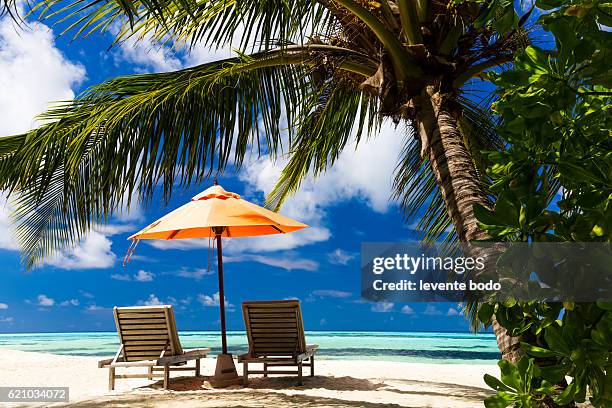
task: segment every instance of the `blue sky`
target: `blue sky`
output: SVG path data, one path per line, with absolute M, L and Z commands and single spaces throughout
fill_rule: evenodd
M 406 137 L 406 129 L 386 124 L 378 138 L 347 148 L 331 171 L 315 180 L 309 178 L 297 195 L 289 200 L 281 212 L 309 224 L 312 228 L 289 235 L 231 240 L 225 244 L 225 276 L 229 329 L 242 330 L 243 324 L 239 308 L 243 300 L 298 298 L 302 301 L 306 328 L 311 330 L 467 331 L 467 321 L 457 313 L 457 304 L 417 304 L 369 303 L 360 299 L 359 250 L 362 241 L 403 241 L 415 238 L 411 228 L 418 220 L 404 220 L 395 203 L 389 201 L 392 175 L 400 149 Z M 123 268 L 121 260 L 128 247 L 127 236 L 184 203 L 212 183 L 207 182 L 187 190 L 177 189 L 168 206 L 161 206 L 157 199 L 147 208 L 137 203 L 114 218 L 105 226 L 99 226 L 75 248 L 59 254 L 40 268 L 29 273 L 23 271 L 15 241 L 11 235 L 10 206 L 3 197 L 0 212 L 0 228 L 5 232 L 0 238 L 0 332 L 73 331 L 114 331 L 111 309 L 114 305 L 170 303 L 175 305 L 179 327 L 183 330 L 213 330 L 218 328 L 218 294 L 215 257 L 209 270 L 207 241 L 141 243 L 132 262 Z M 137 44 L 131 42 L 109 49 L 112 35 L 95 35 L 87 39 L 70 42 L 68 37 L 55 38 L 59 29 L 32 22 L 25 32 L 18 32 L 9 20 L 0 20 L 0 119 L 0 135 L 23 132 L 35 125 L 34 117 L 53 101 L 69 99 L 86 87 L 115 75 L 175 69 L 231 55 L 231 47 L 214 51 L 198 48 L 190 54 L 152 46 L 145 41 Z M 274 183 L 283 162 L 253 155 L 239 171 L 230 170 L 219 179 L 223 187 L 259 204 Z

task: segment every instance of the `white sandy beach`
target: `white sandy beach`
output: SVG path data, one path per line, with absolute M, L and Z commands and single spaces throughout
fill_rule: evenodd
M 497 374 L 497 367 L 492 365 L 429 364 L 375 361 L 317 360 L 316 377 L 305 377 L 304 386 L 296 387 L 296 377 L 274 377 L 264 378 L 253 376 L 249 388 L 237 387 L 230 389 L 211 389 L 207 380 L 214 370 L 214 357 L 203 360 L 202 378 L 180 377 L 181 373 L 173 373 L 169 391 L 163 390 L 159 382 L 139 379 L 126 379 L 117 381 L 117 389 L 111 393 L 107 389 L 107 369 L 97 369 L 98 358 L 67 356 L 0 349 L 0 386 L 70 386 L 70 403 L 53 406 L 96 407 L 304 407 L 366 407 L 370 408 L 399 406 L 412 407 L 482 407 L 483 397 L 492 393 L 482 380 L 484 373 Z M 28 406 L 7 403 L 6 406 Z

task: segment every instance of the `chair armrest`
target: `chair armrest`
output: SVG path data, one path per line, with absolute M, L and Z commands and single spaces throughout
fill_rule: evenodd
M 104 368 L 108 366 L 113 362 L 113 358 L 108 358 L 110 359 L 106 359 L 98 361 L 98 368 Z
M 240 362 L 244 361 L 245 360 L 249 360 L 253 358 L 251 354 L 249 353 L 244 353 L 246 354 L 238 355 L 237 357 L 237 361 Z
M 182 355 L 162 357 L 158 359 L 156 364 L 160 366 L 166 365 L 170 365 L 184 362 L 201 358 L 205 358 L 211 349 L 209 348 L 205 348 L 201 349 L 194 349 L 185 351 Z
M 305 352 L 300 354 L 296 358 L 298 362 L 301 361 L 305 360 L 313 356 L 316 352 L 318 348 L 318 345 L 307 345 L 306 348 Z

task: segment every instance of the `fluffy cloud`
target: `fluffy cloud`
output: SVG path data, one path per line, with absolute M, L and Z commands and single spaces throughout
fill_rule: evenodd
M 4 310 L 8 309 L 8 304 L 4 303 L 0 303 L 0 310 Z
M 349 262 L 357 257 L 357 254 L 347 252 L 339 248 L 333 251 L 327 255 L 328 260 L 331 264 L 340 265 L 347 265 Z
M 67 300 L 60 302 L 60 306 L 78 306 L 80 303 L 81 302 L 77 299 L 69 299 L 71 300 Z
M 155 275 L 152 273 L 147 271 L 141 270 L 139 270 L 134 276 L 134 280 L 140 282 L 149 282 L 153 281 Z
M 208 307 L 215 307 L 220 305 L 220 296 L 219 291 L 211 295 L 201 294 L 197 294 L 197 299 L 203 306 Z M 226 298 L 224 302 L 226 308 L 233 309 L 234 305 L 230 303 Z
M 0 21 L 0 89 L 0 135 L 8 135 L 26 131 L 36 125 L 34 118 L 48 107 L 51 101 L 70 100 L 76 95 L 72 89 L 85 79 L 85 69 L 80 65 L 69 61 L 55 45 L 53 30 L 43 24 L 29 21 L 27 28 L 23 30 L 16 28 L 10 18 L 6 17 Z
M 129 38 L 121 43 L 113 52 L 116 65 L 123 61 L 136 65 L 135 71 L 141 73 L 152 72 L 164 72 L 177 70 L 182 67 L 182 62 L 171 48 L 163 45 L 155 44 L 152 40 L 152 34 L 145 34 L 141 39 L 137 36 Z M 111 27 L 112 34 L 117 34 L 121 28 L 118 24 Z
M 40 294 L 37 298 L 37 304 L 40 306 L 46 307 L 50 307 L 54 305 L 55 304 L 55 300 L 54 299 L 49 297 L 44 294 Z
M 47 259 L 45 263 L 60 269 L 65 269 L 69 270 L 78 269 L 104 269 L 112 267 L 116 259 L 116 255 L 111 251 L 112 242 L 106 236 L 95 231 L 91 231 L 76 247 L 61 252 Z
M 181 277 L 191 279 L 199 280 L 208 275 L 211 275 L 215 272 L 206 268 L 194 268 L 192 269 L 183 267 L 179 270 L 171 274 Z
M 457 316 L 461 315 L 461 312 L 456 309 L 451 307 L 452 308 L 449 308 L 446 314 L 448 316 Z
M 154 280 L 155 274 L 144 270 L 139 270 L 136 274 L 132 275 L 126 274 L 111 274 L 111 279 L 122 281 L 150 282 Z
M 152 306 L 161 305 L 165 304 L 154 294 L 150 294 L 148 298 L 149 299 L 143 300 L 138 302 L 139 305 Z
M 380 301 L 382 302 L 377 302 L 373 303 L 371 307 L 371 311 L 379 313 L 386 313 L 391 312 L 393 311 L 394 303 L 385 301 Z
M 317 290 L 313 291 L 311 295 L 319 297 L 345 298 L 347 298 L 351 296 L 351 292 L 342 291 L 336 290 L 320 289 L 322 290 Z
M 414 312 L 413 308 L 408 305 L 404 305 L 401 309 L 401 313 L 405 314 L 410 315 L 414 314 Z

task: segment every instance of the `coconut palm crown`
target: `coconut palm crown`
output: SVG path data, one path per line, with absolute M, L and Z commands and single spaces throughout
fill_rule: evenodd
M 489 205 L 481 172 L 479 150 L 501 146 L 485 113 L 465 95 L 465 84 L 475 77 L 486 78 L 486 70 L 510 62 L 514 51 L 527 43 L 527 33 L 522 27 L 532 10 L 519 17 L 511 1 L 386 0 L 294 0 L 78 0 L 68 4 L 59 0 L 44 0 L 34 5 L 31 13 L 61 22 L 75 38 L 120 26 L 116 43 L 132 37 L 178 47 L 219 47 L 238 37 L 240 46 L 236 57 L 170 72 L 122 76 L 92 87 L 72 101 L 60 103 L 40 116 L 45 124 L 24 134 L 0 138 L 0 184 L 13 198 L 17 236 L 28 269 L 40 263 L 45 256 L 75 242 L 137 194 L 146 203 L 159 185 L 167 200 L 174 186 L 195 184 L 231 163 L 239 167 L 248 151 L 254 149 L 275 155 L 288 152 L 290 159 L 267 203 L 276 210 L 309 172 L 318 174 L 330 166 L 349 142 L 376 135 L 383 117 L 407 124 L 409 131 L 395 177 L 395 194 L 410 217 L 425 208 L 420 225 L 428 238 L 439 239 L 452 223 L 457 238 L 464 240 L 483 238 L 471 210 L 474 203 Z M 14 2 L 5 0 L 5 10 L 11 12 Z

